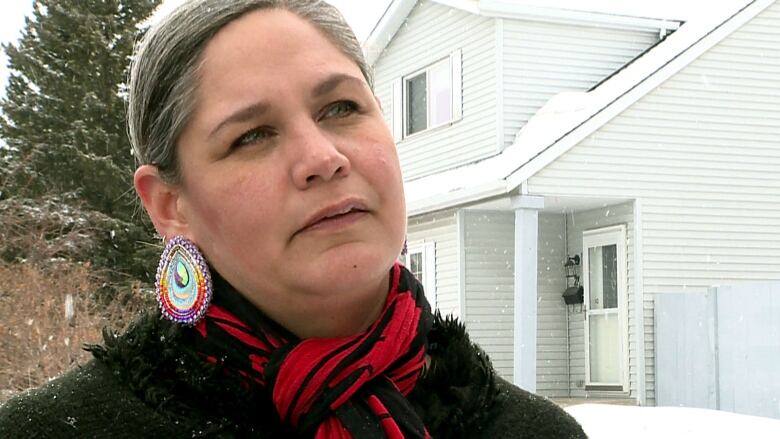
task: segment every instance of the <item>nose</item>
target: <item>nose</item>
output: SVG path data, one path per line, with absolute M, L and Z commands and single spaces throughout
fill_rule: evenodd
M 317 123 L 313 121 L 309 121 L 300 125 L 292 139 L 293 145 L 293 165 L 291 169 L 291 175 L 293 182 L 297 188 L 304 190 L 320 182 L 325 182 L 345 177 L 351 172 L 351 163 L 347 156 L 340 151 L 332 137 L 325 134 Z

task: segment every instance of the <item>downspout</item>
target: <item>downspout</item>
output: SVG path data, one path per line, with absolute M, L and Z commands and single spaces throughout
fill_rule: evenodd
M 565 304 L 566 340 L 566 357 L 567 397 L 572 398 L 571 381 L 571 353 L 569 323 L 569 305 Z M 564 257 L 568 258 L 569 253 L 568 244 L 568 220 L 567 213 L 564 211 Z M 566 286 L 568 289 L 568 281 Z

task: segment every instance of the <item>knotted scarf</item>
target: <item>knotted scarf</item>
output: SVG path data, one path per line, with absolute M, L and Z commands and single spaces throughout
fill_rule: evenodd
M 421 285 L 407 269 L 397 263 L 390 269 L 390 285 L 385 305 L 378 318 L 365 332 L 350 337 L 300 339 L 266 316 L 218 276 L 214 276 L 214 298 L 205 316 L 194 328 L 200 336 L 197 348 L 210 362 L 221 365 L 226 372 L 240 375 L 248 385 L 260 386 L 272 399 L 281 420 L 292 426 L 303 436 L 320 439 L 343 438 L 430 438 L 428 432 L 406 397 L 414 388 L 423 369 L 427 338 L 433 319 Z

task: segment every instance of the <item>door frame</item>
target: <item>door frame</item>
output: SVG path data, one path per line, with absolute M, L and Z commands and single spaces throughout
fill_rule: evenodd
M 414 253 L 421 253 L 422 257 L 423 268 L 422 279 L 417 279 L 422 283 L 425 296 L 429 303 L 432 311 L 437 310 L 436 275 L 436 243 L 431 241 L 419 241 L 421 242 L 407 243 L 407 253 L 400 258 L 406 268 L 411 269 L 410 256 Z
M 585 309 L 584 332 L 585 367 L 585 380 L 586 390 L 600 390 L 629 391 L 629 358 L 628 335 L 628 292 L 627 236 L 625 224 L 611 226 L 583 231 L 582 246 L 582 256 L 583 260 L 582 271 Z M 620 358 L 621 377 L 620 388 L 616 387 L 614 383 L 590 382 L 590 340 L 588 314 L 589 302 L 589 258 L 588 247 L 610 245 L 615 243 L 617 256 L 618 308 L 618 327 L 621 353 Z

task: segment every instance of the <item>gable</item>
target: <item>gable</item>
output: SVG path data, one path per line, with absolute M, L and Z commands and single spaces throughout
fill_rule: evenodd
M 497 130 L 496 105 L 497 76 L 495 67 L 496 51 L 495 21 L 429 1 L 422 1 L 417 4 L 375 65 L 375 92 L 381 100 L 387 125 L 394 126 L 393 115 L 402 105 L 402 99 L 394 98 L 393 83 L 457 52 L 461 58 L 461 84 L 472 84 L 476 86 L 463 86 L 461 103 L 462 119 L 397 141 L 398 152 L 404 177 L 408 179 L 431 174 L 458 164 L 471 162 L 496 154 L 497 148 L 494 134 Z

